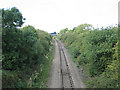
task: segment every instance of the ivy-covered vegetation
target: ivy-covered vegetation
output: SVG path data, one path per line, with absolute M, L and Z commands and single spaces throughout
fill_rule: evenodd
M 38 78 L 41 72 L 39 71 L 44 68 L 40 67 L 43 66 L 50 60 L 47 58 L 49 57 L 49 53 L 53 53 L 50 51 L 53 50 L 49 48 L 54 45 L 51 43 L 52 37 L 46 32 L 39 30 L 35 29 L 34 27 L 29 25 L 25 27 L 21 28 L 20 28 L 23 24 L 25 19 L 22 15 L 20 11 L 15 7 L 13 7 L 13 8 L 5 10 L 6 9 L 2 9 L 2 47 L 3 51 L 2 56 L 2 73 L 3 71 L 2 78 L 3 78 L 2 81 L 3 88 L 16 88 L 25 87 L 23 88 L 31 87 L 35 87 L 34 85 L 29 85 L 29 79 L 31 80 L 33 80 L 29 78 L 34 74 L 34 71 L 37 72 Z M 40 81 L 38 85 L 36 87 L 40 87 Z M 33 82 L 35 83 L 39 82 L 37 81 Z M 48 64 L 50 64 L 51 63 L 47 63 Z M 47 78 L 46 76 L 45 78 Z M 51 56 L 52 58 L 52 55 Z
M 85 67 L 88 72 L 89 77 L 91 77 L 91 79 L 86 81 L 88 87 L 91 88 L 117 88 L 118 86 L 118 70 L 119 66 L 118 55 L 118 34 L 118 28 L 116 27 L 108 27 L 99 29 L 95 29 L 89 24 L 82 24 L 72 30 L 69 30 L 66 28 L 60 31 L 60 32 L 57 38 L 64 42 L 71 53 L 71 54 L 76 62 L 81 66 Z

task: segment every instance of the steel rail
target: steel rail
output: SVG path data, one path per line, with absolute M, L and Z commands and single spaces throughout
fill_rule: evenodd
M 62 90 L 64 90 L 64 82 L 63 77 L 62 64 L 62 56 L 61 54 L 62 52 L 65 60 L 68 73 L 70 84 L 72 89 L 73 87 L 74 89 L 74 84 L 71 76 L 69 67 L 66 56 L 65 55 L 64 51 L 62 47 L 62 46 L 58 40 L 56 40 L 58 44 L 59 49 L 60 61 L 60 65 L 61 79 L 61 86 Z
M 71 87 L 74 88 L 74 84 L 71 76 L 69 68 L 65 54 L 63 48 L 62 50 L 65 60 L 67 68 L 70 81 Z

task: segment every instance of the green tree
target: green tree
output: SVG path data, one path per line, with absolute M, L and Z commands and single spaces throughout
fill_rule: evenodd
M 21 13 L 17 8 L 13 7 L 13 8 L 6 10 L 2 9 L 1 12 L 2 10 L 2 42 L 3 54 L 2 58 L 3 57 L 2 61 L 3 63 L 3 69 L 11 69 L 9 70 L 15 69 L 19 66 L 21 65 L 16 63 L 18 63 L 22 62 L 20 56 L 19 58 L 19 54 L 20 50 L 19 47 L 21 47 L 22 43 L 21 44 L 22 40 L 22 36 L 23 37 L 22 33 L 23 32 L 16 28 L 22 26 L 23 22 L 24 23 L 23 21 L 24 19 Z
M 2 9 L 2 28 L 10 28 L 14 26 L 15 27 L 21 27 L 24 22 L 25 18 L 24 19 L 20 11 L 15 7 L 12 8 L 7 10 Z

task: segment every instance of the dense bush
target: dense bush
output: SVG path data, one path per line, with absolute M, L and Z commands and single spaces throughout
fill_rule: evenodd
M 114 80 L 116 80 L 118 71 L 118 66 L 117 61 L 118 63 L 117 53 L 116 49 L 113 49 L 117 47 L 118 46 L 115 46 L 117 42 L 117 38 L 118 28 L 116 27 L 109 27 L 98 29 L 98 30 L 93 28 L 92 25 L 88 24 L 83 24 L 76 27 L 72 30 L 68 30 L 64 29 L 59 33 L 58 38 L 65 43 L 71 52 L 72 56 L 76 59 L 80 66 L 81 65 L 87 65 L 88 69 L 88 72 L 91 77 L 98 76 L 104 74 L 104 75 L 107 74 L 110 78 L 114 77 Z M 115 73 L 114 75 L 112 74 Z M 116 82 L 117 84 L 117 81 Z
M 102 74 L 100 73 L 104 72 L 105 69 L 111 62 L 114 52 L 112 49 L 117 42 L 117 28 L 112 28 L 114 29 L 109 30 L 111 29 L 95 30 L 91 32 L 90 33 L 86 38 L 87 43 L 86 46 L 85 51 L 87 59 L 91 63 L 89 69 L 90 69 L 89 72 L 91 76 L 97 75 L 98 74 Z M 86 53 L 91 53 L 91 55 L 90 55 Z
M 2 46 L 3 50 L 2 55 L 2 60 L 3 78 L 3 88 L 12 87 L 10 88 L 24 87 L 22 86 L 26 87 L 27 80 L 33 72 L 37 66 L 44 65 L 44 61 L 45 63 L 47 59 L 46 57 L 49 52 L 49 50 L 52 38 L 47 32 L 36 29 L 32 26 L 29 25 L 22 28 L 20 28 L 24 22 L 25 19 L 23 17 L 21 13 L 17 8 L 13 7 L 13 8 L 6 10 L 2 9 Z M 9 72 L 11 73 L 8 73 Z
M 3 44 L 2 42 L 3 48 L 3 60 L 2 58 L 3 65 L 3 69 L 10 70 L 15 70 L 19 68 L 23 68 L 27 66 L 33 66 L 33 65 L 41 62 L 42 64 L 42 57 L 45 57 L 46 53 L 49 51 L 49 47 L 51 38 L 49 34 L 46 32 L 42 32 L 44 31 L 37 30 L 33 27 L 31 26 L 27 26 L 21 29 L 16 28 L 24 23 L 23 22 L 22 18 L 23 19 L 22 15 L 17 8 L 11 8 L 10 10 L 6 10 L 2 9 L 3 13 L 2 15 L 3 19 L 2 21 L 3 23 L 2 28 L 3 35 L 2 33 L 3 40 Z M 8 20 L 9 18 L 9 22 L 5 22 Z M 13 16 L 13 18 L 9 17 L 12 16 Z

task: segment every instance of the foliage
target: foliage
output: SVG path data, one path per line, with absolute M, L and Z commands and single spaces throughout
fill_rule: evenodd
M 25 20 L 25 17 L 24 19 L 20 11 L 15 7 L 12 8 L 7 10 L 2 9 L 2 28 L 10 28 L 14 26 L 15 27 L 21 27 L 24 22 L 23 20 Z
M 118 83 L 117 85 L 116 80 L 111 80 L 110 78 L 106 77 L 102 74 L 103 75 L 98 76 L 100 77 L 95 77 L 94 79 L 86 81 L 87 87 L 92 88 L 118 88 Z
M 114 51 L 115 49 L 115 53 L 113 55 L 112 61 L 107 67 L 104 73 L 107 77 L 113 79 L 111 80 L 116 80 L 117 81 L 119 79 L 118 76 L 119 65 L 120 65 L 118 58 L 118 41 L 113 49 Z
M 91 76 L 97 75 L 98 73 L 98 75 L 102 73 L 102 71 L 103 73 L 105 69 L 111 62 L 114 51 L 112 49 L 117 41 L 117 30 L 118 29 L 114 28 L 110 30 L 107 29 L 103 30 L 98 31 L 100 30 L 95 30 L 91 32 L 90 32 L 89 36 L 86 37 L 86 42 L 87 40 L 86 45 L 85 52 L 87 59 L 88 60 L 89 60 L 90 65 L 89 70 L 90 68 L 89 72 Z M 91 53 L 90 55 L 86 53 Z
M 16 88 L 17 87 L 27 87 L 26 82 L 27 84 L 26 79 L 20 78 L 23 77 L 28 79 L 32 74 L 32 70 L 35 70 L 35 66 L 42 65 L 42 64 L 44 65 L 47 59 L 46 58 L 46 57 L 50 50 L 49 50 L 51 43 L 52 37 L 46 32 L 36 29 L 32 26 L 29 25 L 19 29 L 18 27 L 21 27 L 23 23 L 24 19 L 21 13 L 17 8 L 13 7 L 13 8 L 6 10 L 2 9 L 2 30 L 2 39 L 3 37 L 2 46 L 3 50 L 2 55 L 2 68 L 4 72 L 3 73 L 3 88 L 6 87 Z M 11 74 L 6 75 L 9 71 Z M 26 71 L 29 70 L 31 71 L 31 72 Z M 26 75 L 28 74 L 29 72 L 29 75 Z M 24 75 L 26 76 L 21 76 Z M 23 74 L 22 72 L 23 70 Z M 20 77 L 19 76 L 20 73 Z M 11 82 L 8 82 L 9 81 Z
M 54 43 L 52 42 L 54 42 L 52 39 L 51 44 L 50 51 L 47 56 L 49 58 L 45 58 L 48 59 L 43 63 L 45 64 L 41 64 L 37 66 L 37 68 L 30 78 L 28 82 L 27 87 L 28 87 L 31 88 L 29 87 L 36 88 L 41 88 L 39 87 L 44 88 L 48 87 L 47 86 L 46 83 L 47 85 L 47 80 L 48 78 L 51 65 L 52 59 L 53 61 L 54 49 Z
M 110 77 L 110 79 L 115 78 L 113 79 L 116 83 L 119 82 L 114 80 L 117 80 L 118 62 L 117 56 L 117 52 L 115 48 L 116 48 L 117 39 L 118 35 L 117 34 L 118 32 L 117 27 L 111 27 L 101 28 L 101 30 L 94 29 L 91 24 L 82 24 L 77 27 L 73 28 L 73 30 L 72 31 L 66 30 L 68 31 L 59 33 L 58 38 L 59 39 L 65 43 L 68 48 L 71 52 L 72 56 L 76 59 L 78 59 L 75 61 L 78 61 L 79 65 L 87 65 L 88 69 L 89 76 L 94 77 L 96 77 L 103 74 L 105 75 L 106 73 L 107 77 Z M 106 80 L 108 79 L 106 78 L 105 78 Z M 112 83 L 112 80 L 111 81 Z

